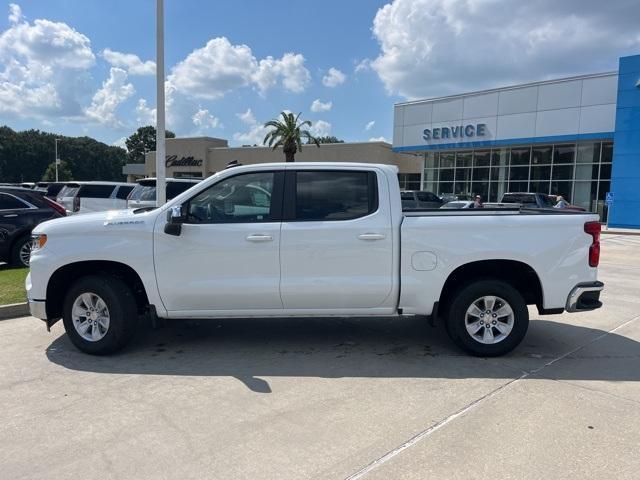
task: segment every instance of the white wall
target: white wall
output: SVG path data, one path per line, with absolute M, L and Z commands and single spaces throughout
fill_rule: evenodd
M 615 114 L 618 77 L 617 72 L 607 74 L 591 75 L 524 85 L 431 100 L 399 104 L 394 107 L 394 120 L 393 147 L 435 145 L 495 140 L 525 139 L 538 137 L 610 132 L 615 131 Z M 432 131 L 440 128 L 483 123 L 487 133 L 483 136 L 464 137 L 424 140 L 423 133 L 425 129 Z

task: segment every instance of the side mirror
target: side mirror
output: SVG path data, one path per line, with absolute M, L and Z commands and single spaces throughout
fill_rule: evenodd
M 185 222 L 186 218 L 182 211 L 182 205 L 176 205 L 171 208 L 167 213 L 167 223 L 165 224 L 164 231 L 167 234 L 176 236 L 180 236 L 181 232 L 181 225 Z

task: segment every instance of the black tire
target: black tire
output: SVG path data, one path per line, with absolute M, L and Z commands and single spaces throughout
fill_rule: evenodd
M 12 248 L 11 253 L 11 265 L 17 267 L 29 267 L 29 261 L 24 262 L 21 253 L 22 249 L 28 245 L 30 250 L 31 238 L 28 234 L 16 240 Z
M 137 305 L 132 291 L 127 284 L 120 279 L 107 274 L 82 277 L 73 284 L 66 294 L 63 306 L 63 321 L 66 332 L 73 344 L 80 350 L 88 354 L 101 355 L 112 353 L 124 347 L 129 341 L 135 332 L 138 322 Z M 92 293 L 100 297 L 107 306 L 109 314 L 109 326 L 101 339 L 96 341 L 85 340 L 76 329 L 72 317 L 72 308 L 76 299 L 83 293 Z
M 462 287 L 453 297 L 448 309 L 448 315 L 446 321 L 446 331 L 453 342 L 458 346 L 472 355 L 484 357 L 492 357 L 504 355 L 518 346 L 523 339 L 528 329 L 529 317 L 526 303 L 520 292 L 505 282 L 492 279 L 483 279 L 471 282 Z M 511 330 L 502 340 L 492 344 L 487 344 L 475 339 L 467 330 L 467 311 L 475 301 L 485 296 L 494 296 L 499 297 L 508 303 L 513 313 L 513 325 Z M 496 328 L 488 327 L 493 332 L 500 333 Z M 468 317 L 470 323 L 473 317 Z

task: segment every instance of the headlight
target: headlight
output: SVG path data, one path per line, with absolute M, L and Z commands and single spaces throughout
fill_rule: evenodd
M 32 234 L 31 239 L 32 237 L 31 250 L 33 252 L 38 251 L 44 247 L 47 241 L 47 235 L 45 234 Z

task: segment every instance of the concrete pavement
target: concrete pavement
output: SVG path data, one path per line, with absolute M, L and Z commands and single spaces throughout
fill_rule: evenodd
M 0 463 L 3 478 L 177 478 L 292 479 L 531 478 L 639 478 L 640 467 L 640 236 L 608 235 L 604 237 L 601 276 L 606 285 L 603 309 L 585 314 L 539 317 L 533 309 L 530 331 L 522 345 L 510 355 L 499 359 L 472 359 L 453 348 L 441 330 L 427 327 L 418 319 L 339 319 L 187 321 L 142 334 L 124 353 L 104 358 L 85 356 L 72 347 L 59 323 L 48 333 L 41 322 L 31 318 L 0 320 Z

